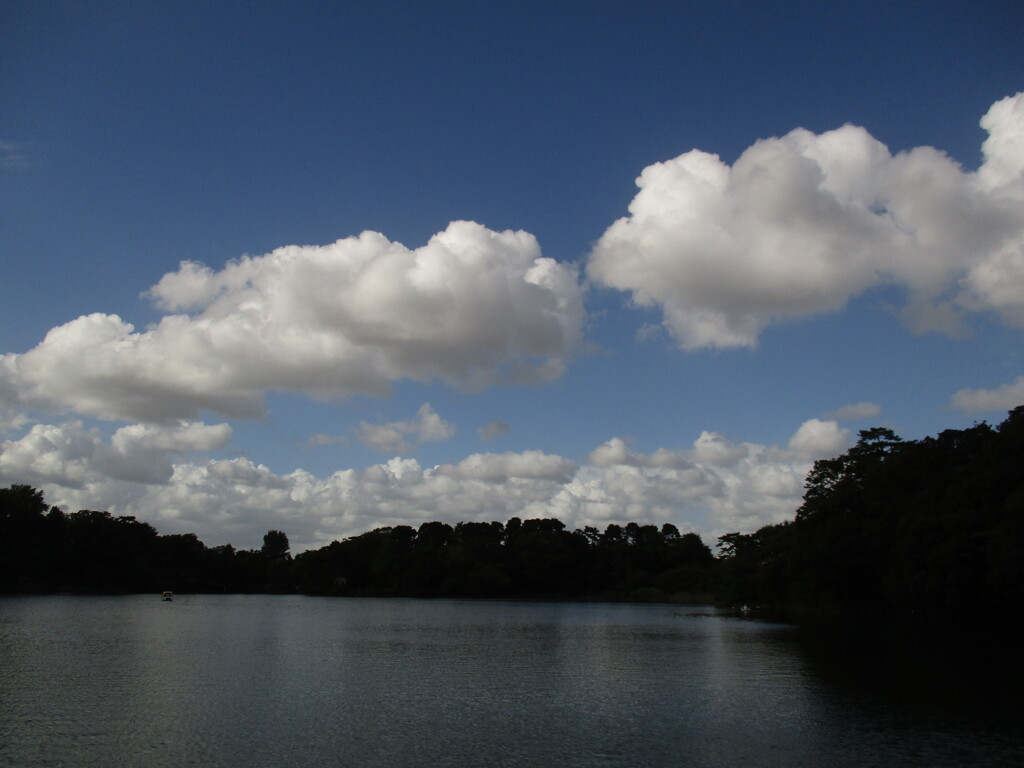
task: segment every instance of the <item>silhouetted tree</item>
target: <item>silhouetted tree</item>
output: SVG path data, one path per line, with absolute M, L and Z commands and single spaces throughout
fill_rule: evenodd
M 277 530 L 270 530 L 263 536 L 263 545 L 261 550 L 262 554 L 270 560 L 285 559 L 289 557 L 290 545 L 288 537 L 283 531 Z

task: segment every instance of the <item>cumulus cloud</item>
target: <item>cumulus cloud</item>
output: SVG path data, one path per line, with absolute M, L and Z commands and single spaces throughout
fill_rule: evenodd
M 962 389 L 955 393 L 951 399 L 950 406 L 969 413 L 974 413 L 1000 411 L 1008 411 L 1024 403 L 1024 376 L 1019 376 L 1012 382 L 993 389 Z
M 704 431 L 694 444 L 695 459 L 703 463 L 724 466 L 731 466 L 749 454 L 746 447 L 734 444 L 720 434 Z
M 629 519 L 653 522 L 669 520 L 683 523 L 681 527 L 712 537 L 731 530 L 751 531 L 762 525 L 791 518 L 803 495 L 803 482 L 815 459 L 831 457 L 849 445 L 849 433 L 833 424 L 812 419 L 801 425 L 785 448 L 749 443 L 735 443 L 715 432 L 703 431 L 689 450 L 671 451 L 662 448 L 650 454 L 636 453 L 622 440 L 615 437 L 590 453 L 586 464 L 557 500 L 566 515 L 597 521 Z
M 296 552 L 385 525 L 418 525 L 424 521 L 504 521 L 511 517 L 558 517 L 570 528 L 632 521 L 656 524 L 671 522 L 684 531 L 697 531 L 711 544 L 715 536 L 731 530 L 749 530 L 792 517 L 801 500 L 804 479 L 815 459 L 833 455 L 839 432 L 834 424 L 812 420 L 800 426 L 787 447 L 732 442 L 718 433 L 704 431 L 688 449 L 639 452 L 617 437 L 595 448 L 583 464 L 539 450 L 473 454 L 456 463 L 424 467 L 416 459 L 397 457 L 360 469 L 344 469 L 322 478 L 300 469 L 282 475 L 246 458 L 195 460 L 190 454 L 224 445 L 231 436 L 226 425 L 181 424 L 171 428 L 151 426 L 120 429 L 108 440 L 76 420 L 60 425 L 35 425 L 19 440 L 0 443 L 0 483 L 28 482 L 46 491 L 48 502 L 73 510 L 87 508 L 134 515 L 156 526 L 163 533 L 195 532 L 206 543 L 258 548 L 266 529 L 286 530 Z
M 789 441 L 790 450 L 807 456 L 830 457 L 840 454 L 850 446 L 850 434 L 849 430 L 841 428 L 835 421 L 829 420 L 810 419 L 802 424 Z
M 406 421 L 376 425 L 365 422 L 360 422 L 357 432 L 360 442 L 369 447 L 382 453 L 399 454 L 410 453 L 415 444 L 447 440 L 456 434 L 456 427 L 442 419 L 428 403 L 424 403 L 418 410 L 414 418 Z M 406 438 L 412 438 L 412 443 Z
M 508 452 L 501 454 L 487 453 L 471 455 L 456 465 L 439 468 L 439 474 L 448 477 L 485 482 L 492 484 L 501 484 L 519 480 L 539 480 L 563 483 L 569 481 L 576 469 L 575 463 L 562 457 L 547 454 L 538 450 L 529 450 L 521 453 Z
M 531 383 L 559 377 L 582 340 L 583 294 L 575 267 L 542 256 L 535 238 L 526 232 L 494 232 L 476 223 L 454 222 L 415 251 L 371 231 L 324 246 L 287 246 L 263 256 L 241 258 L 219 271 L 187 261 L 145 294 L 167 313 L 155 326 L 140 331 L 116 315 L 93 313 L 51 330 L 40 344 L 26 353 L 0 356 L 0 398 L 3 402 L 112 419 L 165 423 L 197 418 L 204 409 L 230 417 L 261 416 L 266 391 L 301 391 L 318 398 L 338 398 L 358 394 L 386 394 L 395 380 L 440 380 L 469 391 L 500 383 Z
M 616 437 L 608 441 L 597 448 L 588 455 L 586 461 L 590 466 L 605 468 L 613 466 L 624 466 L 653 468 L 657 467 L 686 469 L 692 466 L 691 460 L 681 453 L 660 449 L 651 454 L 647 455 L 633 451 L 624 439 Z
M 864 402 L 854 404 L 846 405 L 839 408 L 826 414 L 826 418 L 842 421 L 857 421 L 876 417 L 881 414 L 881 407 L 874 403 Z
M 594 283 L 629 292 L 637 305 L 661 308 L 664 326 L 685 350 L 703 347 L 753 347 L 766 326 L 786 319 L 839 310 L 853 297 L 875 286 L 892 285 L 904 288 L 908 299 L 902 315 L 913 331 L 958 332 L 966 312 L 993 312 L 1011 325 L 1024 327 L 1024 92 L 995 103 L 980 122 L 989 135 L 982 147 L 984 162 L 976 172 L 968 172 L 937 149 L 920 147 L 894 155 L 862 128 L 849 125 L 818 135 L 803 129 L 753 144 L 730 168 L 715 155 L 697 150 L 645 168 L 636 182 L 640 190 L 629 206 L 629 214 L 609 227 L 590 254 L 587 273 Z
M 61 425 L 36 424 L 19 440 L 6 441 L 0 447 L 0 483 L 52 484 L 81 489 L 101 478 L 139 484 L 168 483 L 173 475 L 173 459 L 195 451 L 212 451 L 222 448 L 230 441 L 232 431 L 227 424 L 212 425 L 185 423 L 169 427 L 149 425 L 132 425 L 118 429 L 106 443 L 97 429 L 86 429 L 81 421 L 73 420 Z
M 492 440 L 510 431 L 509 425 L 502 421 L 498 420 L 492 420 L 485 425 L 477 429 L 477 433 L 480 439 L 487 441 Z

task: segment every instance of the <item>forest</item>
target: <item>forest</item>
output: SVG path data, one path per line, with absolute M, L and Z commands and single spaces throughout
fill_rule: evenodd
M 1014 612 L 1024 607 L 1024 406 L 1017 406 L 997 428 L 982 422 L 964 430 L 947 430 L 919 441 L 904 441 L 884 427 L 864 430 L 855 446 L 838 458 L 817 461 L 806 479 L 803 502 L 792 521 L 763 527 L 752 534 L 732 533 L 719 538 L 718 598 L 721 602 L 768 606 L 786 611 L 825 615 L 948 615 L 965 611 Z
M 108 593 L 160 592 L 293 592 L 322 595 L 467 597 L 582 598 L 710 601 L 714 556 L 697 534 L 680 534 L 674 525 L 609 525 L 603 533 L 591 527 L 569 532 L 558 519 L 511 519 L 505 522 L 424 523 L 417 528 L 409 526 L 383 527 L 292 557 L 286 533 L 269 530 L 259 550 L 237 550 L 230 545 L 208 548 L 193 534 L 159 535 L 153 526 L 130 517 L 89 510 L 68 513 L 47 505 L 42 492 L 25 484 L 0 489 L 0 591 L 35 593 L 57 592 Z
M 1019 406 L 998 427 L 982 423 L 915 441 L 903 441 L 888 428 L 862 430 L 855 446 L 839 457 L 817 461 L 806 478 L 804 499 L 793 519 L 748 533 L 732 532 L 719 537 L 715 554 L 696 533 L 682 533 L 673 525 L 629 524 L 571 530 L 554 518 L 448 524 L 439 521 L 379 528 L 292 556 L 286 532 L 268 531 L 259 550 L 237 550 L 230 545 L 208 547 L 193 534 L 160 535 L 152 525 L 133 518 L 90 509 L 69 513 L 47 504 L 42 491 L 20 483 L 0 490 L 0 593 L 272 592 L 323 595 L 612 600 L 706 602 L 799 614 L 830 615 L 923 615 L 978 610 L 1020 610 L 1024 601 L 1024 408 Z

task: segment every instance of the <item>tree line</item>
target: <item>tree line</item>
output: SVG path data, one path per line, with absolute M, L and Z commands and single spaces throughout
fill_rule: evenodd
M 478 597 L 507 597 L 706 601 L 712 598 L 715 560 L 710 549 L 696 533 L 681 534 L 674 525 L 609 524 L 603 532 L 591 527 L 570 531 L 555 518 L 521 520 L 515 516 L 503 524 L 499 522 L 424 523 L 417 528 L 409 526 L 383 527 L 297 556 L 306 591 L 324 594 Z
M 434 521 L 418 526 L 383 527 L 292 557 L 286 533 L 269 530 L 260 549 L 238 550 L 231 546 L 206 547 L 195 534 L 159 535 L 154 527 L 133 517 L 88 510 L 68 513 L 45 502 L 43 491 L 18 483 L 0 491 L 0 593 L 131 593 L 168 590 L 182 592 L 294 592 L 323 595 L 569 598 L 711 600 L 714 556 L 696 533 L 681 534 L 674 525 L 609 525 L 602 533 L 591 527 L 569 532 L 559 519 L 511 519 L 504 523 L 461 522 L 455 525 Z
M 169 590 L 184 592 L 294 592 L 318 595 L 539 598 L 714 602 L 821 614 L 942 613 L 967 609 L 1018 610 L 1024 606 L 1024 411 L 1021 405 L 996 427 L 983 423 L 916 441 L 904 441 L 884 427 L 862 431 L 856 445 L 840 457 L 817 461 L 807 477 L 803 502 L 792 520 L 746 534 L 735 532 L 719 537 L 717 557 L 696 533 L 681 534 L 674 525 L 615 524 L 571 530 L 555 518 L 449 524 L 438 521 L 378 528 L 292 557 L 286 533 L 269 530 L 260 549 L 238 550 L 229 545 L 208 548 L 193 534 L 159 535 L 152 526 L 133 517 L 89 510 L 67 513 L 46 503 L 42 492 L 26 484 L 0 489 L 0 592 L 88 592 L 119 593 Z
M 131 516 L 114 516 L 105 511 L 85 510 L 69 513 L 46 503 L 43 492 L 28 485 L 16 484 L 0 490 L 0 593 L 132 593 L 169 590 L 187 592 L 269 592 L 287 583 L 286 571 L 290 558 L 288 536 L 280 531 L 269 531 L 260 550 L 237 550 L 230 545 L 207 547 L 194 533 L 159 535 L 154 527 Z
M 947 430 L 918 441 L 904 441 L 887 428 L 863 430 L 856 445 L 840 457 L 817 461 L 806 479 L 804 500 L 791 521 L 765 526 L 751 534 L 732 533 L 719 538 L 719 598 L 725 602 L 767 606 L 818 615 L 859 615 L 885 613 L 898 615 L 961 614 L 964 610 L 1011 613 L 1024 607 L 1024 406 L 1018 406 L 996 428 L 982 422 L 964 430 Z

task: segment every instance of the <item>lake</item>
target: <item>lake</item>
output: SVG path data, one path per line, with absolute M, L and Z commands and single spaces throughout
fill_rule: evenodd
M 1002 649 L 984 645 L 970 652 L 960 642 L 926 646 L 895 631 L 823 633 L 728 615 L 711 608 L 658 605 L 183 595 L 168 603 L 149 595 L 118 597 L 0 597 L 0 766 L 39 766 L 239 766 L 388 766 L 595 766 L 1024 766 L 1024 731 L 1018 694 L 1020 662 L 1005 666 Z

